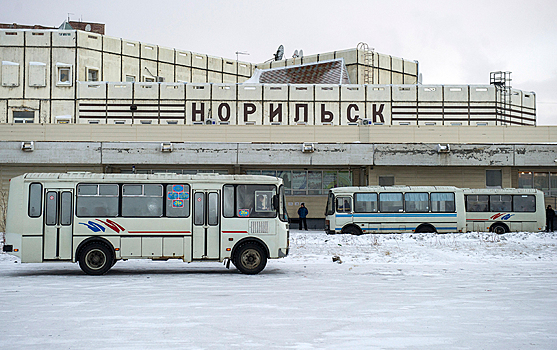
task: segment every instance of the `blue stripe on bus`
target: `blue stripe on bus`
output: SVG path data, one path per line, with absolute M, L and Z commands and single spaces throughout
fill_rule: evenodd
M 413 231 L 417 228 L 410 227 L 406 228 L 394 227 L 388 227 L 386 228 L 360 228 L 364 231 L 375 231 L 400 230 L 407 230 L 405 231 L 411 230 Z M 449 230 L 456 231 L 458 227 L 436 227 L 437 230 Z M 335 231 L 342 231 L 342 228 L 335 228 Z
M 412 217 L 457 217 L 457 213 L 404 213 L 400 214 L 398 213 L 387 214 L 383 213 L 377 214 L 336 214 L 335 217 L 373 217 L 371 218 L 380 217 L 395 217 L 399 218 Z

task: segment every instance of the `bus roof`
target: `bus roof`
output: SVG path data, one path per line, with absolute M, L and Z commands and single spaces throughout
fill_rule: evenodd
M 104 180 L 108 182 L 139 181 L 191 181 L 222 182 L 231 181 L 238 182 L 249 182 L 282 183 L 282 179 L 275 177 L 263 175 L 224 175 L 211 173 L 191 175 L 186 175 L 170 173 L 150 174 L 112 174 L 81 172 L 69 172 L 67 173 L 26 173 L 18 177 L 22 178 L 29 181 L 86 181 L 97 181 Z
M 453 186 L 359 186 L 361 187 L 354 186 L 349 187 L 342 187 L 332 188 L 330 191 L 336 194 L 339 193 L 366 192 L 398 192 L 415 191 L 417 192 L 422 191 L 426 192 L 437 191 L 441 192 L 446 191 L 458 191 L 462 190 Z
M 539 194 L 543 192 L 537 189 L 525 188 L 516 189 L 514 188 L 492 189 L 494 188 L 482 189 L 477 189 L 463 188 L 464 194 Z

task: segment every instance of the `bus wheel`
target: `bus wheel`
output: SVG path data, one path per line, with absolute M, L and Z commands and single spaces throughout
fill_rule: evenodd
M 267 260 L 266 252 L 259 244 L 253 243 L 247 243 L 240 246 L 235 253 L 233 262 L 236 267 L 241 273 L 248 274 L 256 274 L 260 272 L 265 268 Z
M 357 235 L 361 235 L 363 234 L 362 230 L 358 227 L 354 226 L 350 226 L 343 228 L 342 233 L 346 234 Z
M 102 243 L 98 242 L 93 242 L 82 248 L 79 258 L 79 263 L 80 267 L 86 274 L 93 275 L 104 275 L 112 267 L 115 260 L 112 252 L 109 247 Z
M 437 232 L 435 228 L 431 225 L 420 225 L 415 231 L 415 233 L 435 233 Z
M 507 231 L 505 227 L 503 225 L 499 224 L 495 224 L 491 226 L 491 232 L 493 232 L 497 234 L 505 234 Z

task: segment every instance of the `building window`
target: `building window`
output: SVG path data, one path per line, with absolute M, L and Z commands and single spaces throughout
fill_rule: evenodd
M 2 61 L 2 68 L 1 72 L 2 82 L 2 86 L 10 87 L 14 87 L 19 86 L 19 64 L 15 62 L 6 61 Z
M 502 171 L 500 170 L 486 170 L 486 188 L 502 188 Z
M 136 80 L 135 76 L 131 75 L 126 75 L 125 80 L 127 82 L 135 82 Z
M 521 188 L 533 188 L 533 173 L 531 172 L 519 172 L 518 181 L 518 187 Z
M 389 176 L 379 176 L 379 186 L 394 186 L 395 182 L 395 177 L 391 175 L 387 175 Z
M 534 188 L 541 190 L 547 193 L 549 190 L 549 173 L 545 172 L 535 172 L 534 175 L 533 179 L 534 183 Z
M 34 87 L 46 87 L 46 64 L 41 62 L 29 62 L 29 86 Z
M 63 64 L 57 63 L 57 84 L 55 85 L 64 86 L 71 86 L 72 84 L 71 70 L 72 66 L 67 64 Z
M 335 187 L 352 186 L 352 173 L 349 171 L 280 171 L 268 170 L 248 170 L 245 174 L 252 175 L 262 175 L 275 176 L 283 179 L 286 195 L 318 195 L 327 194 L 328 190 Z
M 155 82 L 155 78 L 153 77 L 144 77 L 144 82 Z
M 33 111 L 13 111 L 13 123 L 34 123 L 35 112 Z
M 535 172 L 523 171 L 518 173 L 518 188 L 534 188 L 540 190 L 544 192 L 546 196 L 557 197 L 557 172 Z
M 87 81 L 93 81 L 91 82 L 98 81 L 99 81 L 99 70 L 95 68 L 87 68 Z

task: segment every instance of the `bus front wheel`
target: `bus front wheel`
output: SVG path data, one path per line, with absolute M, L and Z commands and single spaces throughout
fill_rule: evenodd
M 256 274 L 260 272 L 265 268 L 267 260 L 267 256 L 265 250 L 259 244 L 250 242 L 251 243 L 246 243 L 240 246 L 235 253 L 233 261 L 234 264 L 239 271 L 244 274 Z
M 351 225 L 346 227 L 345 227 L 342 229 L 342 233 L 346 234 L 357 235 L 362 235 L 363 233 L 362 231 L 359 227 Z
M 92 242 L 83 247 L 80 253 L 79 262 L 80 267 L 86 274 L 93 275 L 104 275 L 113 265 L 114 259 L 114 255 L 108 246 L 99 242 Z

